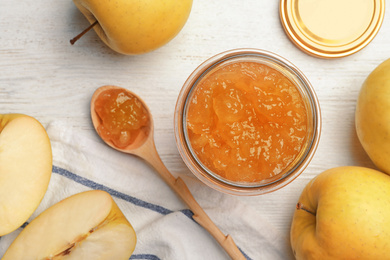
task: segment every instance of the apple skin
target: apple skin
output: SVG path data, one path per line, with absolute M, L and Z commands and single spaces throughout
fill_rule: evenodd
M 156 49 L 164 45 L 174 38 L 180 31 L 185 24 L 189 16 L 192 5 L 192 0 L 125 0 L 73 0 L 76 6 L 85 16 L 91 24 L 97 20 L 98 24 L 94 26 L 94 29 L 103 42 L 115 51 L 124 54 L 131 55 L 142 54 Z
M 0 236 L 10 233 L 20 227 L 33 213 L 37 208 L 46 193 L 52 173 L 52 153 L 50 140 L 43 126 L 35 118 L 21 114 L 5 114 L 0 116 Z
M 390 250 L 390 177 L 386 174 L 369 168 L 348 166 L 326 170 L 310 181 L 304 189 L 299 199 L 299 203 L 305 210 L 296 208 L 293 218 L 290 235 L 291 246 L 297 259 L 388 259 Z
M 377 167 L 380 170 L 390 174 L 390 105 L 390 58 L 382 63 L 373 71 L 372 71 L 363 84 L 358 97 L 355 115 L 355 120 L 357 135 L 364 149 L 370 158 Z

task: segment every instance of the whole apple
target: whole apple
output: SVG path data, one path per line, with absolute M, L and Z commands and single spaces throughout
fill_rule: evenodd
M 358 97 L 355 115 L 355 119 L 357 135 L 364 149 L 372 161 L 380 170 L 390 174 L 390 105 L 390 58 L 379 65 L 367 78 L 363 84 Z
M 73 0 L 78 9 L 84 14 L 91 24 L 97 23 L 93 28 L 104 43 L 117 52 L 130 55 L 140 54 L 152 51 L 166 44 L 177 35 L 185 24 L 189 16 L 192 5 L 192 0 L 113 0 Z
M 362 167 L 345 166 L 331 169 L 320 174 L 309 182 L 302 192 L 294 214 L 291 229 L 290 238 L 293 251 L 297 259 L 389 259 L 390 245 L 390 176 L 384 173 L 375 170 Z

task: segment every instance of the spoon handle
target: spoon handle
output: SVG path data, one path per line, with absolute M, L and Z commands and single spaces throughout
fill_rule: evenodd
M 184 181 L 180 177 L 176 178 L 171 174 L 162 161 L 156 150 L 154 143 L 149 144 L 154 148 L 150 149 L 141 150 L 138 155 L 148 162 L 160 175 L 164 180 L 177 194 L 187 205 L 193 213 L 193 219 L 210 233 L 214 238 L 223 248 L 232 259 L 237 260 L 246 259 L 235 243 L 230 235 L 225 236 L 222 232 L 209 217 L 199 204 L 197 202 L 191 193 Z
M 246 259 L 242 253 L 238 248 L 233 239 L 229 234 L 225 236 L 222 232 L 209 217 L 199 204 L 197 202 L 192 195 L 184 181 L 178 176 L 174 184 L 175 188 L 173 188 L 185 202 L 189 207 L 194 214 L 193 219 L 210 233 L 224 249 L 232 259 L 236 260 Z

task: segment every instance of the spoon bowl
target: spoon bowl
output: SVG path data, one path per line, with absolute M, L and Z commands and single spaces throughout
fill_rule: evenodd
M 91 101 L 91 117 L 94 128 L 103 141 L 112 148 L 122 152 L 138 156 L 143 159 L 153 167 L 160 175 L 163 179 L 171 188 L 187 205 L 193 213 L 193 219 L 210 233 L 214 238 L 222 247 L 232 259 L 246 259 L 242 253 L 238 248 L 230 235 L 225 236 L 215 224 L 208 216 L 194 198 L 184 181 L 180 177 L 175 178 L 164 165 L 157 151 L 153 137 L 154 128 L 152 116 L 149 109 L 143 101 L 137 95 L 126 89 L 115 86 L 104 86 L 97 89 L 93 95 Z M 96 111 L 97 108 L 96 104 L 102 94 L 107 93 L 114 90 L 126 94 L 135 98 L 140 102 L 145 110 L 144 111 L 147 117 L 147 121 L 146 125 L 140 127 L 139 131 L 134 140 L 130 143 L 123 147 L 118 147 L 113 141 L 102 134 L 101 127 L 103 120 Z M 131 119 L 130 115 L 129 118 L 124 120 Z
M 135 97 L 142 105 L 145 110 L 146 110 L 148 118 L 148 126 L 143 130 L 145 131 L 140 131 L 136 139 L 132 143 L 125 147 L 121 148 L 114 144 L 111 140 L 106 138 L 101 138 L 105 143 L 111 147 L 122 152 L 132 154 L 137 154 L 137 150 L 141 147 L 146 144 L 148 139 L 153 139 L 154 125 L 152 115 L 148 107 L 142 99 L 138 96 L 132 92 L 126 89 L 115 86 L 107 85 L 101 87 L 96 90 L 92 96 L 91 101 L 90 107 L 92 123 L 99 136 L 101 137 L 101 134 L 99 130 L 99 126 L 103 123 L 101 118 L 96 111 L 96 102 L 99 96 L 105 92 L 113 90 L 120 90 L 130 95 Z

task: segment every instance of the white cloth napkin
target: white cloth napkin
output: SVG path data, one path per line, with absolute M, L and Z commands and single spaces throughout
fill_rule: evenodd
M 134 252 L 130 259 L 166 260 L 229 259 L 227 255 L 209 234 L 191 218 L 191 213 L 183 202 L 170 189 L 162 180 L 155 171 L 142 160 L 136 157 L 121 153 L 110 148 L 95 137 L 85 136 L 67 127 L 65 123 L 55 122 L 46 127 L 51 140 L 53 155 L 53 171 L 48 190 L 40 205 L 25 225 L 32 221 L 38 214 L 60 200 L 79 192 L 92 189 L 100 189 L 109 192 L 134 228 L 137 235 L 137 244 Z M 189 187 L 199 203 L 224 234 L 230 234 L 247 259 L 291 259 L 291 254 L 286 237 L 275 230 L 260 216 L 233 196 L 227 196 L 207 187 L 191 175 L 180 175 Z M 0 256 L 2 256 L 10 244 L 24 227 L 0 238 Z

